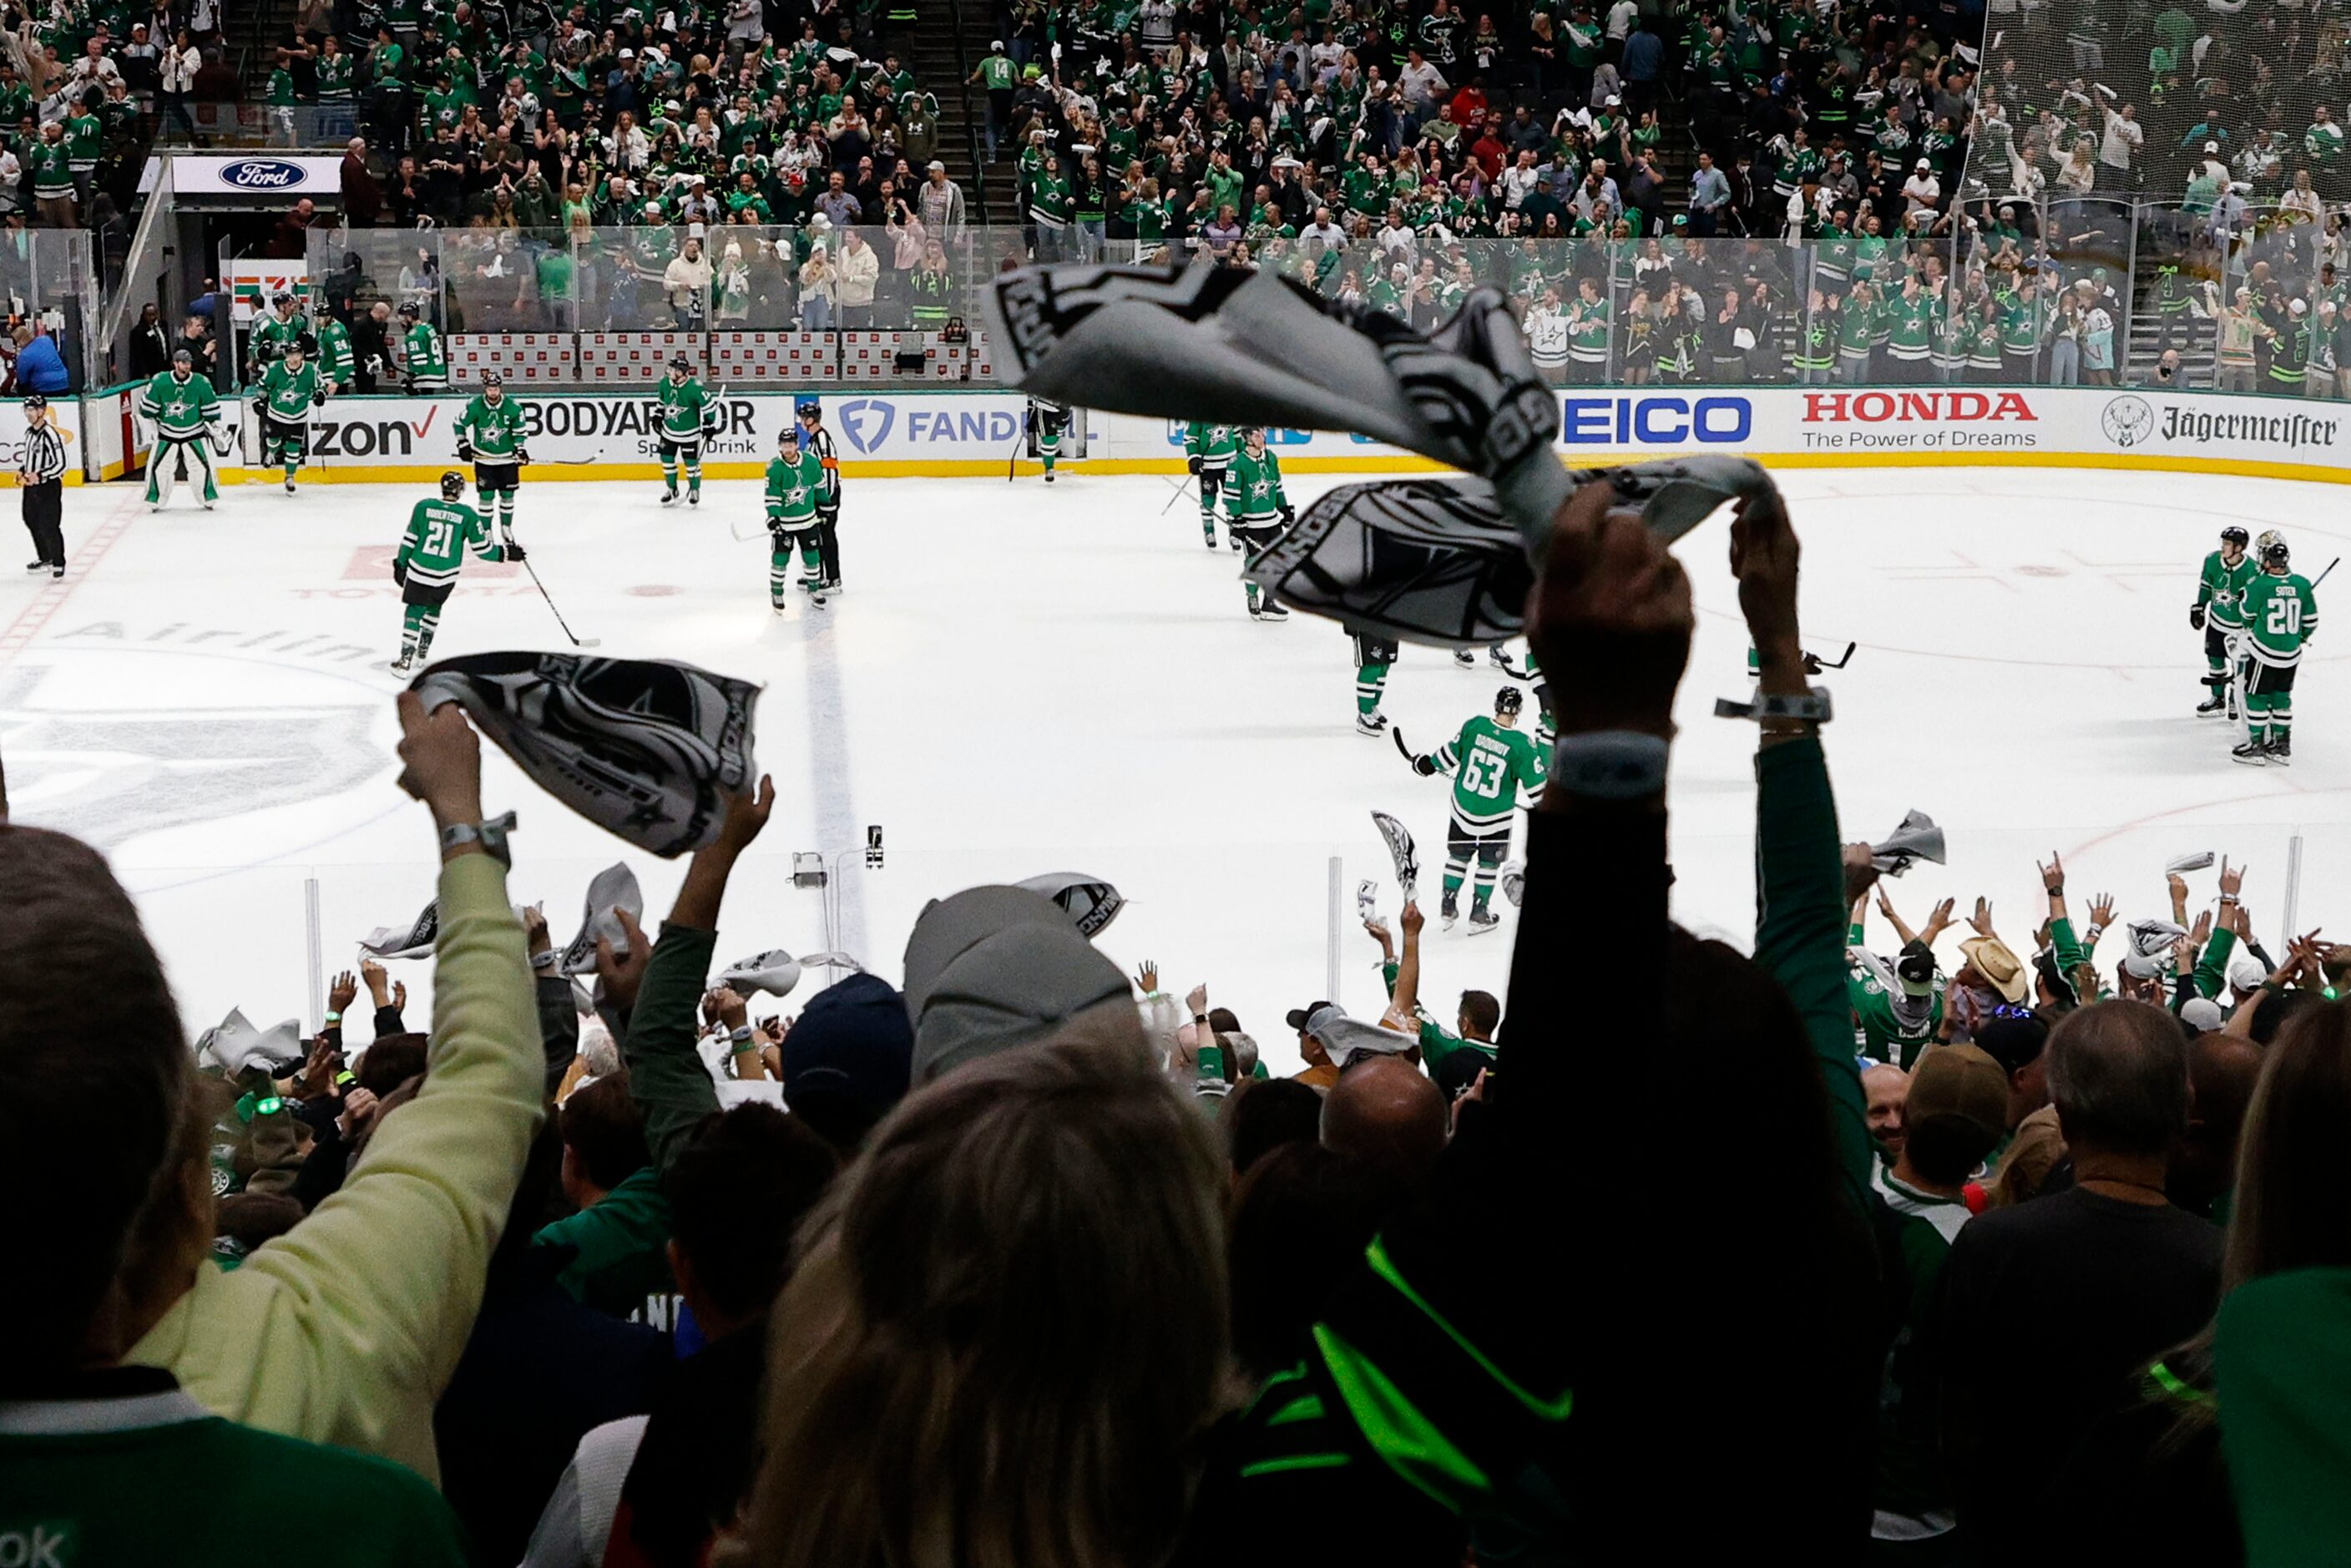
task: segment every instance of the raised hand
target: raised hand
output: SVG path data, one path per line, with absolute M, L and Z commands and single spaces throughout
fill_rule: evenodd
M 1545 669 L 1606 669 L 1607 680 L 1567 682 L 1554 687 L 1558 729 L 1564 735 L 1621 728 L 1671 737 L 1673 700 L 1687 662 L 1694 617 L 1687 575 L 1635 512 L 1612 510 L 1613 486 L 1598 481 L 1581 487 L 1559 511 L 1530 604 L 1527 633 Z
M 1994 938 L 1991 906 L 1986 899 L 1979 897 L 1975 900 L 1974 912 L 1967 918 L 1967 923 L 1979 937 Z

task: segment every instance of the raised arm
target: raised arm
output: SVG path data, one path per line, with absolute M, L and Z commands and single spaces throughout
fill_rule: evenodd
M 1756 763 L 1758 902 L 1755 959 L 1784 989 L 1801 1017 L 1830 1101 L 1839 1167 L 1858 1198 L 1866 1195 L 1872 1156 L 1863 1093 L 1855 1061 L 1844 970 L 1846 878 L 1833 793 L 1816 725 L 1794 720 L 1772 720 L 1763 724 Z M 1732 527 L 1732 563 L 1759 662 L 1760 691 L 1766 695 L 1800 695 L 1808 691 L 1795 602 L 1801 546 L 1777 501 L 1744 503 Z M 1881 894 L 1881 905 L 1907 943 L 1911 937 Z M 1936 912 L 1947 919 L 1948 903 Z
M 622 1047 L 632 1092 L 644 1116 L 646 1143 L 657 1170 L 665 1170 L 702 1118 L 718 1107 L 714 1085 L 696 1051 L 696 1013 L 715 947 L 718 911 L 735 862 L 765 826 L 776 798 L 771 779 L 762 778 L 757 793 L 732 797 L 716 841 L 695 853 L 670 915 L 644 967 Z M 622 913 L 633 951 L 643 951 L 643 935 Z M 600 959 L 610 946 L 600 940 Z

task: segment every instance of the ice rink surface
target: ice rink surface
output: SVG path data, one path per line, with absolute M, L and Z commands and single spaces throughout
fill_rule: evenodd
M 1432 929 L 1423 997 L 1442 1012 L 1463 987 L 1504 990 L 1511 936 L 1437 932 L 1433 915 L 1447 790 L 1353 729 L 1353 659 L 1335 624 L 1249 621 L 1230 553 L 1204 549 L 1189 496 L 1169 507 L 1173 477 L 851 480 L 841 526 L 847 594 L 778 619 L 766 605 L 766 552 L 756 484 L 712 482 L 698 509 L 660 507 L 654 483 L 527 484 L 516 531 L 575 629 L 611 655 L 676 658 L 762 683 L 758 754 L 780 792 L 775 819 L 729 892 L 719 956 L 840 946 L 894 981 L 906 933 L 925 901 L 976 883 L 1077 870 L 1109 879 L 1131 902 L 1100 945 L 1130 970 L 1148 959 L 1176 994 L 1205 977 L 1280 1066 L 1295 1059 L 1281 1013 L 1325 996 L 1331 857 L 1342 858 L 1340 1001 L 1375 1013 L 1381 987 L 1353 911 L 1356 882 L 1374 878 L 1393 917 L 1395 879 L 1367 812 L 1395 812 L 1419 837 Z M 1939 895 L 1991 896 L 1999 930 L 2022 949 L 2039 916 L 2034 856 L 2064 852 L 2076 904 L 2112 890 L 2126 918 L 2167 915 L 2161 862 L 2205 849 L 2252 861 L 2246 893 L 2260 937 L 2279 951 L 2292 841 L 2301 835 L 2300 926 L 2335 919 L 2351 862 L 2342 612 L 2329 610 L 2298 685 L 2293 768 L 2234 765 L 2227 726 L 2197 716 L 2201 640 L 2186 624 L 2199 563 L 2225 521 L 2283 529 L 2306 576 L 2350 549 L 2340 489 L 2273 480 L 2047 469 L 1917 468 L 1782 473 L 1804 547 L 1802 612 L 1810 648 L 1857 654 L 1828 677 L 1839 715 L 1826 733 L 1846 837 L 1881 837 L 1914 807 L 1946 827 L 1951 858 L 1892 885 L 1914 926 Z M 68 577 L 0 579 L 0 747 L 16 818 L 89 837 L 138 895 L 195 1031 L 238 1006 L 261 1024 L 310 1009 L 305 902 L 315 881 L 327 970 L 350 967 L 366 931 L 409 921 L 431 894 L 435 860 L 424 811 L 393 790 L 399 598 L 387 570 L 419 485 L 228 487 L 218 510 L 150 514 L 129 486 L 68 492 Z M 1744 946 L 1752 928 L 1750 727 L 1709 717 L 1714 697 L 1745 695 L 1744 639 L 1719 518 L 1681 542 L 1700 612 L 1671 779 L 1677 917 Z M 547 904 L 559 943 L 578 928 L 588 878 L 625 857 L 659 917 L 682 875 L 569 815 L 493 755 L 485 785 L 489 810 L 518 809 L 514 892 Z M 520 569 L 472 563 L 444 612 L 434 656 L 563 643 Z M 1391 678 L 1385 710 L 1423 751 L 1491 704 L 1500 674 L 1409 647 Z M 832 897 L 789 885 L 792 851 L 843 852 Z M 885 865 L 862 868 L 866 825 L 884 829 Z M 430 965 L 403 963 L 417 1021 Z M 1625 996 L 1622 977 L 1593 976 L 1595 998 Z M 1294 476 L 1299 502 L 1340 479 Z

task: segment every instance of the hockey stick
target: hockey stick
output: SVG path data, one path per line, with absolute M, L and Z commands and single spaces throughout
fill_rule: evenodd
M 590 648 L 601 646 L 601 640 L 592 638 L 583 639 L 573 633 L 539 579 L 527 555 L 521 562 L 566 636 L 574 647 Z
M 1408 763 L 1416 765 L 1417 759 L 1401 734 L 1400 727 L 1391 727 L 1390 733 L 1397 749 Z
M 2330 562 L 2327 568 L 2324 569 L 2317 579 L 2314 580 L 2311 585 L 2313 590 L 2324 582 L 2326 577 L 2340 562 L 2341 558 L 2337 557 Z

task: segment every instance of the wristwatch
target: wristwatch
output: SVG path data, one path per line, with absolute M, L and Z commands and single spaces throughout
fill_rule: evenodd
M 446 825 L 438 831 L 439 846 L 444 853 L 469 843 L 479 843 L 484 852 L 509 869 L 512 863 L 507 837 L 517 824 L 516 813 L 510 811 L 478 823 L 458 823 Z

